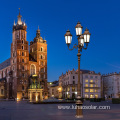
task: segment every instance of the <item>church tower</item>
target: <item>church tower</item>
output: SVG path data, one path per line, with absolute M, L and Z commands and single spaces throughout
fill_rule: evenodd
M 43 97 L 46 99 L 48 97 L 47 82 L 47 45 L 46 40 L 45 40 L 41 37 L 39 27 L 38 28 L 36 32 L 36 36 L 33 41 L 30 42 L 30 62 L 32 58 L 33 59 L 34 59 L 35 62 L 29 64 L 34 64 L 36 67 L 36 75 L 38 76 L 38 80 L 43 89 Z
M 22 15 L 21 17 L 20 13 L 19 11 L 18 20 L 16 24 L 15 21 L 14 21 L 12 37 L 11 52 L 11 68 L 13 72 L 13 84 L 12 88 L 13 92 L 13 97 L 19 99 L 27 97 L 27 89 L 29 82 L 28 84 L 28 80 L 29 70 L 28 72 L 29 64 L 29 56 L 28 41 L 26 39 L 26 33 L 27 33 L 26 31 L 27 27 L 25 23 L 21 19 Z

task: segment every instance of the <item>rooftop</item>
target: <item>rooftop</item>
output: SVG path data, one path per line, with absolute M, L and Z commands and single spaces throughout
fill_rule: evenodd
M 9 66 L 10 66 L 10 58 L 6 60 L 0 64 L 0 70 L 1 70 Z

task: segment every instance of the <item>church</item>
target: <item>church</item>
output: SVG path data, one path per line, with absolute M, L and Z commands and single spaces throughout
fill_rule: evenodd
M 47 99 L 48 97 L 47 82 L 47 42 L 41 37 L 39 28 L 37 29 L 35 38 L 30 42 L 30 46 L 26 38 L 27 30 L 26 32 L 27 28 L 26 23 L 21 20 L 22 17 L 19 10 L 18 20 L 16 24 L 14 20 L 14 23 L 12 33 L 11 53 L 11 57 L 2 63 L 0 65 L 0 98 L 13 99 L 20 100 L 22 99 L 39 100 Z

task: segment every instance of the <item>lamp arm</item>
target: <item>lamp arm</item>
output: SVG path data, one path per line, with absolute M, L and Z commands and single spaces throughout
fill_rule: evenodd
M 78 47 L 78 45 L 76 44 L 74 44 L 72 49 L 69 48 L 69 44 L 68 47 L 68 48 L 70 51 L 74 49 L 74 48 L 77 49 Z
M 88 47 L 88 43 L 84 43 L 87 45 L 84 47 L 82 48 L 86 50 Z

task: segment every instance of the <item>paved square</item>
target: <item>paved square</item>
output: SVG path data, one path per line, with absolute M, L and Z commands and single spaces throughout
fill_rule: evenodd
M 59 105 L 66 106 L 71 106 L 76 104 L 33 104 L 28 103 L 25 101 L 18 102 L 18 103 L 14 101 L 0 101 L 0 120 L 75 120 L 75 110 L 69 109 L 71 110 L 65 109 L 58 109 L 58 107 Z M 83 111 L 84 117 L 83 116 L 82 120 L 120 120 L 120 104 L 113 104 L 109 101 L 110 102 L 101 102 L 95 103 L 87 101 L 83 103 L 85 104 L 83 105 L 87 105 L 104 106 L 109 106 L 112 108 L 109 110 L 85 110 Z

